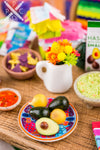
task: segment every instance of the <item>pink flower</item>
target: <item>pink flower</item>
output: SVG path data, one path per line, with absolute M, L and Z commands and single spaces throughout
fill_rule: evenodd
M 77 50 L 75 50 L 71 52 L 78 57 L 80 57 L 80 52 L 79 54 Z

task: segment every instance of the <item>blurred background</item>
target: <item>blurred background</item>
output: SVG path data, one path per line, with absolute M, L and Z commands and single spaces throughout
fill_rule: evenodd
M 44 2 L 48 2 L 49 3 L 53 6 L 60 10 L 62 14 L 66 16 L 66 19 L 70 19 L 72 21 L 74 20 L 82 23 L 83 27 L 86 28 L 87 26 L 87 20 L 100 20 L 100 9 L 99 11 L 100 5 L 100 0 L 23 0 L 28 4 L 27 7 L 26 11 L 29 7 L 30 7 L 38 5 L 42 5 Z M 5 16 L 3 15 L 8 13 L 7 12 L 3 4 L 4 2 L 4 0 L 1 0 L 0 3 L 0 18 Z M 5 0 L 8 1 L 11 6 L 15 5 L 16 7 L 15 2 L 16 4 L 22 1 L 20 0 Z
M 61 14 L 63 14 L 65 17 L 66 15 L 66 21 L 62 23 L 63 27 L 65 27 L 65 32 L 62 31 L 61 38 L 66 35 L 68 39 L 69 36 L 69 40 L 73 41 L 74 45 L 77 45 L 78 41 L 80 44 L 84 38 L 84 34 L 86 38 L 87 24 L 87 20 L 99 20 L 100 22 L 100 0 L 6 0 L 12 8 L 16 10 L 16 8 L 19 4 L 20 3 L 25 2 L 19 11 L 21 12 L 19 12 L 22 17 L 24 17 L 24 16 L 30 8 L 31 7 L 44 5 L 44 2 L 47 2 L 59 10 L 60 10 Z M 3 18 L 7 16 L 11 13 L 10 11 L 5 4 L 5 0 L 0 0 L 0 18 Z M 85 57 L 86 43 L 83 43 L 83 45 L 79 47 L 79 52 L 80 50 L 81 55 L 78 66 L 84 69 L 85 63 Z M 0 144 L 5 145 L 3 146 L 6 148 L 1 148 L 1 145 L 0 146 L 1 149 L 0 150 L 14 150 L 12 147 L 8 148 L 9 146 L 5 143 L 2 141 L 0 141 Z M 75 22 L 74 23 L 74 24 L 71 22 L 67 22 L 67 20 L 74 21 L 80 22 L 82 24 L 82 28 L 81 29 L 80 25 Z M 47 48 L 49 42 L 52 41 L 51 37 L 50 40 L 43 41 L 42 42 L 46 42 L 45 45 L 47 44 Z M 16 16 L 11 15 L 12 19 L 11 17 L 12 20 L 16 20 Z M 0 41 L 2 45 L 2 41 L 0 37 Z M 34 41 L 34 37 L 33 39 L 33 43 L 37 43 L 35 42 Z M 1 30 L 1 37 L 2 35 L 2 28 Z M 33 49 L 37 49 L 35 47 L 35 45 Z M 17 148 L 14 149 L 18 150 Z M 75 30 L 72 29 L 75 28 Z M 49 43 L 51 44 L 53 42 Z M 86 31 L 83 30 L 85 29 Z M 54 40 L 56 39 L 52 39 Z M 55 27 L 55 24 L 54 25 Z M 4 38 L 5 40 L 5 37 Z M 4 40 L 3 41 L 4 43 Z M 77 49 L 78 51 L 78 48 Z

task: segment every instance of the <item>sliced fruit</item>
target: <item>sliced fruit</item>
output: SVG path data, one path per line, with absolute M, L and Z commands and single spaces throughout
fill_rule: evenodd
M 59 125 L 57 123 L 50 119 L 45 117 L 41 118 L 37 120 L 35 126 L 36 124 L 36 128 L 38 132 L 42 135 L 47 135 L 47 136 L 56 134 L 59 130 Z
M 94 48 L 92 53 L 92 57 L 95 59 L 99 59 L 100 57 L 100 52 L 98 48 Z
M 59 124 L 63 124 L 65 122 L 66 118 L 66 113 L 61 109 L 55 109 L 51 112 L 50 117 L 50 118 Z
M 35 95 L 31 103 L 31 105 L 33 105 L 35 107 L 41 107 L 39 106 L 44 107 L 46 106 L 48 102 L 46 96 L 42 94 L 39 94 Z
M 29 114 L 30 114 L 32 118 L 37 119 L 38 119 L 42 117 L 49 117 L 50 115 L 50 113 L 49 108 L 43 107 L 35 107 L 31 109 L 30 108 Z
M 69 108 L 69 103 L 68 99 L 64 96 L 59 96 L 57 97 L 50 103 L 48 107 L 50 110 L 51 111 L 56 108 L 61 108 L 59 109 L 67 110 L 68 106 Z

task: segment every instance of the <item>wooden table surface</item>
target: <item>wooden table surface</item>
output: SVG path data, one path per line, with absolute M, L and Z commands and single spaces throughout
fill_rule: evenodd
M 32 149 L 41 150 L 90 150 L 97 150 L 96 146 L 95 141 L 92 130 L 92 121 L 99 121 L 100 119 L 100 108 L 95 108 L 89 111 L 86 107 L 76 95 L 74 92 L 73 87 L 67 92 L 63 94 L 60 94 L 66 96 L 72 104 L 73 104 L 77 111 L 79 116 L 79 119 L 77 127 L 73 133 L 71 135 L 60 141 L 52 143 L 46 143 L 38 142 L 26 136 L 21 130 L 18 124 L 18 113 L 22 106 L 27 102 L 33 98 L 33 96 L 39 93 L 42 93 L 49 97 L 61 95 L 59 94 L 53 94 L 47 91 L 43 84 L 43 83 L 36 75 L 31 79 L 23 81 L 19 81 L 11 78 L 8 74 L 6 74 L 2 67 L 2 57 L 0 57 L 0 79 L 2 79 L 2 84 L 0 84 L 0 88 L 4 88 L 8 87 L 17 89 L 21 94 L 22 95 L 22 99 L 21 103 L 18 107 L 11 111 L 5 112 L 0 111 L 0 139 L 1 139 L 13 145 L 22 149 L 23 150 L 34 150 Z M 76 67 L 73 67 L 73 78 L 74 82 L 75 80 L 79 75 L 83 73 L 83 70 L 80 69 Z

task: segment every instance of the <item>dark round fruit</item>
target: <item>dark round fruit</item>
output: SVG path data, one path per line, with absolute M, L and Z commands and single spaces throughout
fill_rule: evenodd
M 67 98 L 64 96 L 59 96 L 54 99 L 53 100 L 49 105 L 48 107 L 50 111 L 51 111 L 57 108 L 65 110 L 67 110 L 69 106 L 69 102 Z
M 99 64 L 98 63 L 94 61 L 92 64 L 92 67 L 95 69 L 99 69 Z
M 47 129 L 48 127 L 48 126 L 47 122 L 43 122 L 45 121 L 41 122 L 40 127 L 43 129 Z
M 92 64 L 94 61 L 95 60 L 92 56 L 91 54 L 87 59 L 87 62 L 90 64 Z
M 49 108 L 43 107 L 33 107 L 35 108 L 31 108 L 29 112 L 30 116 L 35 119 L 38 119 L 44 117 L 49 117 L 50 115 L 50 113 Z

